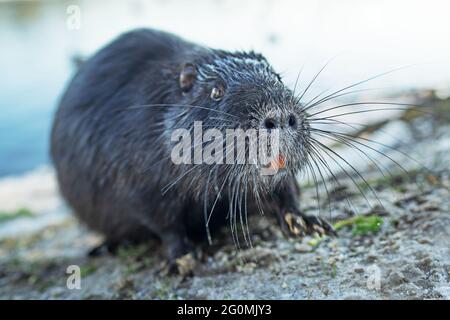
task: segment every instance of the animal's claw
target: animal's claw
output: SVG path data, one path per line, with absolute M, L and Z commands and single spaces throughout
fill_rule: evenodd
M 284 221 L 291 236 L 302 237 L 307 234 L 309 235 L 316 234 L 320 236 L 329 235 L 333 236 L 337 236 L 336 232 L 330 224 L 325 220 L 319 217 L 309 215 L 299 214 L 295 214 L 291 212 L 287 212 L 284 216 Z

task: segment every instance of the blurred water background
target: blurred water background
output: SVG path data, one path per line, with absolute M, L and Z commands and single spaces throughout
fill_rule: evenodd
M 222 0 L 165 1 L 159 0 L 99 1 L 37 1 L 0 1 L 0 176 L 16 175 L 49 163 L 48 142 L 52 116 L 63 88 L 75 70 L 75 59 L 87 57 L 120 33 L 136 27 L 153 27 L 173 32 L 187 38 L 210 46 L 233 50 L 252 49 L 262 52 L 284 77 L 289 85 L 293 84 L 301 67 L 305 65 L 299 87 L 304 87 L 313 76 L 329 59 L 334 58 L 311 90 L 310 98 L 327 87 L 336 89 L 391 69 L 407 65 L 411 66 L 370 82 L 365 88 L 380 88 L 379 96 L 412 89 L 431 88 L 448 93 L 450 81 L 450 21 L 448 17 L 450 2 L 444 0 L 412 1 L 400 0 L 392 1 L 346 0 L 296 1 L 262 0 L 244 1 Z M 80 11 L 80 29 L 70 29 L 66 23 L 74 4 Z M 372 116 L 364 116 L 363 121 L 371 121 Z

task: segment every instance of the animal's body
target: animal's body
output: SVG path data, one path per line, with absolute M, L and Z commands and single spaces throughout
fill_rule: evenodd
M 138 241 L 157 236 L 166 247 L 170 262 L 188 252 L 192 239 L 205 239 L 205 220 L 211 215 L 210 227 L 224 223 L 231 218 L 232 225 L 239 223 L 241 215 L 261 210 L 268 214 L 276 214 L 286 234 L 298 235 L 315 230 L 332 231 L 328 224 L 318 218 L 303 215 L 299 208 L 299 189 L 294 175 L 305 167 L 308 156 L 309 132 L 304 113 L 298 101 L 263 56 L 252 52 L 229 52 L 211 49 L 191 43 L 171 34 L 152 30 L 136 30 L 123 35 L 102 49 L 81 66 L 62 98 L 56 114 L 51 137 L 51 153 L 62 195 L 80 220 L 92 229 L 102 234 L 110 246 L 126 240 Z M 171 133 L 177 128 L 191 129 L 194 121 L 202 121 L 205 127 L 226 127 L 280 129 L 280 151 L 283 155 L 283 170 L 273 176 L 261 176 L 256 165 L 175 165 L 170 158 L 172 148 Z

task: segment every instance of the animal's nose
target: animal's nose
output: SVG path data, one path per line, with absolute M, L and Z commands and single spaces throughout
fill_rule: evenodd
M 296 128 L 297 126 L 297 122 L 298 122 L 297 118 L 294 114 L 290 114 L 289 116 L 285 118 L 279 117 L 269 117 L 264 120 L 264 127 L 269 130 L 274 129 L 292 128 Z
M 278 128 L 279 126 L 279 122 L 274 118 L 266 118 L 264 122 L 264 127 L 269 130 Z

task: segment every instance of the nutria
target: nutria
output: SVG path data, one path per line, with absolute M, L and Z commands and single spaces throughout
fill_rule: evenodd
M 288 235 L 297 236 L 312 232 L 334 233 L 329 224 L 320 218 L 303 214 L 299 207 L 299 188 L 295 175 L 306 167 L 309 154 L 310 134 L 305 112 L 294 92 L 284 85 L 281 78 L 262 55 L 254 52 L 232 52 L 212 49 L 189 42 L 169 33 L 145 29 L 127 32 L 105 47 L 81 65 L 62 98 L 55 116 L 51 137 L 51 153 L 62 195 L 82 222 L 105 237 L 105 244 L 111 248 L 125 241 L 140 241 L 153 237 L 159 238 L 164 246 L 170 263 L 191 250 L 192 241 L 209 238 L 209 230 L 229 221 L 236 237 L 237 223 L 243 224 L 247 230 L 247 213 L 258 212 L 274 214 L 278 217 L 283 231 Z M 247 164 L 176 164 L 171 161 L 171 134 L 175 128 L 191 129 L 195 121 L 202 121 L 204 127 L 227 128 L 280 129 L 280 154 L 283 158 L 278 172 L 271 176 L 261 175 L 258 166 Z

